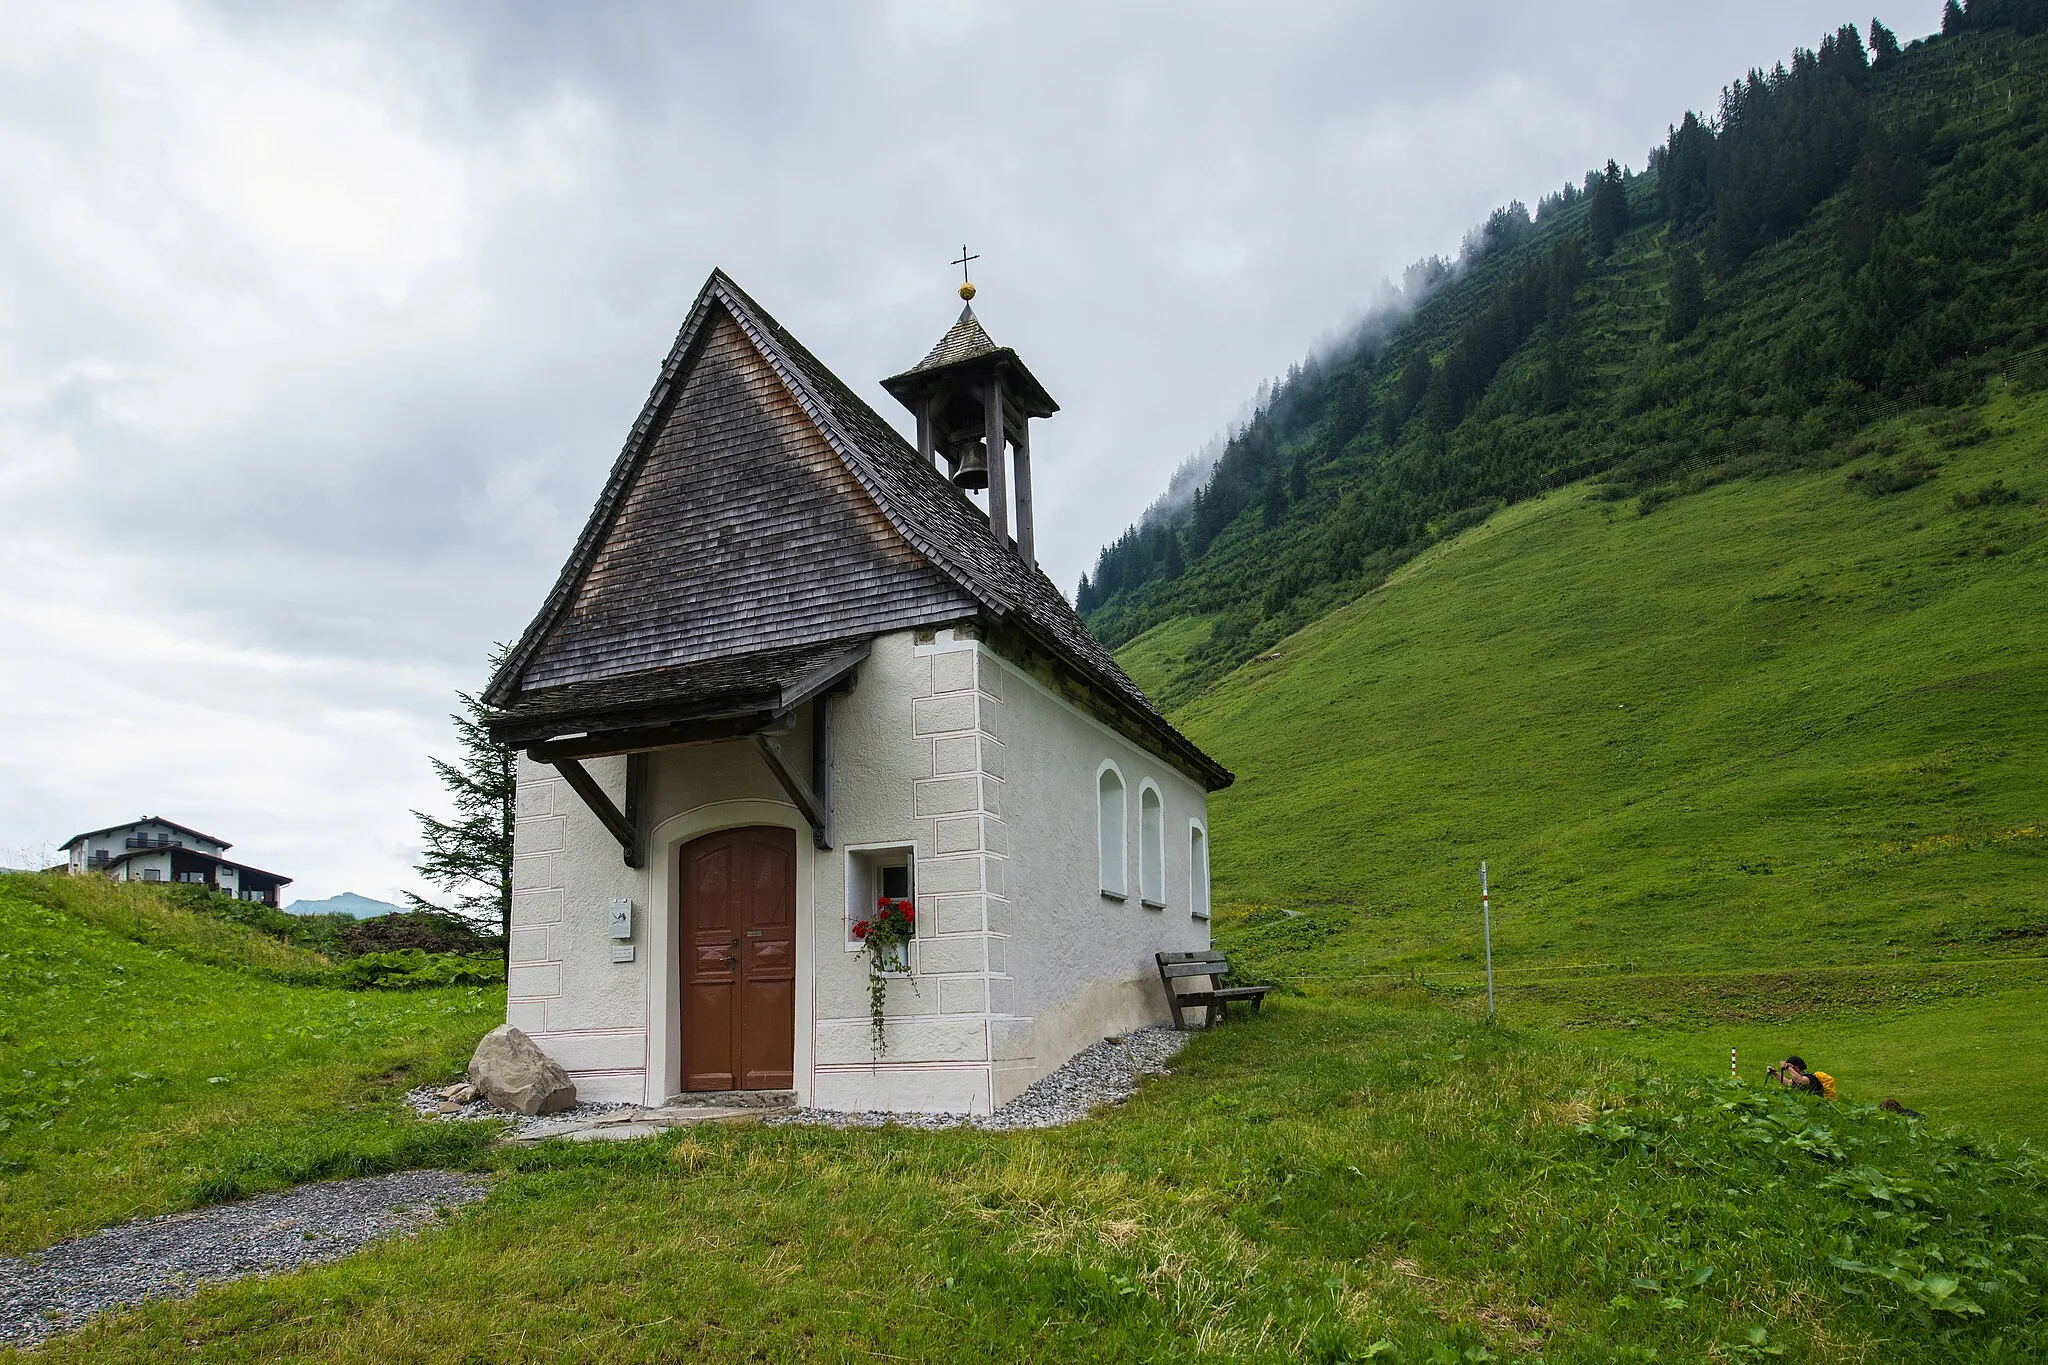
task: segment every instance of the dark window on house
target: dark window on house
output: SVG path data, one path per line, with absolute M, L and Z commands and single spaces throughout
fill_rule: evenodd
M 906 864 L 886 865 L 879 869 L 880 879 L 879 895 L 892 899 L 908 899 L 911 893 L 910 886 L 909 868 Z

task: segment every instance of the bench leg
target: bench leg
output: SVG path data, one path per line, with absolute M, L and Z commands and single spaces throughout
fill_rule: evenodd
M 1208 1006 L 1208 1016 L 1206 1022 L 1207 1027 L 1213 1028 L 1227 1022 L 1227 1003 L 1220 1001 L 1211 1001 Z

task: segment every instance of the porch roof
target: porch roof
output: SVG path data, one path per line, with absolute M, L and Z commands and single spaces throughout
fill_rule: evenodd
M 722 657 L 667 668 L 525 692 L 488 722 L 492 738 L 511 747 L 534 747 L 541 762 L 556 756 L 588 757 L 706 739 L 739 737 L 761 728 L 838 683 L 869 655 L 870 637 L 851 638 Z

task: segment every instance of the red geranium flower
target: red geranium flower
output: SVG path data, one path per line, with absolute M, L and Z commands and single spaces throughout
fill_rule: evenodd
M 854 924 L 852 932 L 857 939 L 865 939 L 871 928 L 870 920 L 863 920 Z

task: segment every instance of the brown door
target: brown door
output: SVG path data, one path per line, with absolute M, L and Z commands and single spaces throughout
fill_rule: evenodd
M 697 839 L 681 848 L 679 877 L 684 1088 L 690 1091 L 791 1088 L 793 1081 L 796 842 L 790 829 L 755 827 L 723 831 Z

